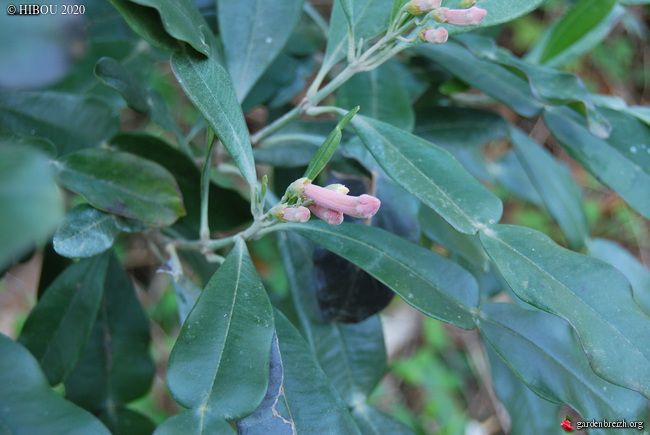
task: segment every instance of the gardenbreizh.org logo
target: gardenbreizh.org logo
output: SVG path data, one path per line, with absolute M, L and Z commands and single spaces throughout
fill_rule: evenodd
M 628 421 L 624 419 L 616 420 L 595 420 L 595 419 L 583 421 L 579 421 L 575 423 L 575 429 L 572 425 L 571 418 L 567 415 L 560 425 L 564 431 L 569 432 L 576 430 L 599 428 L 607 428 L 611 429 L 624 428 L 628 428 L 642 430 L 644 429 L 644 422 L 640 421 Z

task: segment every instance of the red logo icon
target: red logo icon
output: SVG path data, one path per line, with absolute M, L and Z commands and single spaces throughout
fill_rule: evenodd
M 561 426 L 565 431 L 570 432 L 575 430 L 571 425 L 571 419 L 567 416 L 564 421 L 561 422 Z

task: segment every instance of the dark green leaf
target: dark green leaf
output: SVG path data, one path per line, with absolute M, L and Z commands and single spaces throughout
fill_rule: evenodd
M 282 389 L 284 377 L 284 369 L 279 349 L 279 345 L 277 335 L 274 335 L 271 351 L 269 377 L 269 383 L 266 394 L 260 405 L 254 413 L 244 419 L 237 422 L 237 429 L 239 434 L 244 435 L 265 435 L 269 434 L 278 435 L 292 435 L 296 433 L 294 423 L 287 407 L 286 397 Z
M 146 90 L 128 70 L 124 66 L 114 59 L 107 57 L 102 57 L 97 63 L 95 67 L 95 75 L 105 84 L 116 90 L 124 99 L 131 108 L 139 112 L 145 112 L 148 110 L 147 95 Z
M 359 114 L 391 124 L 399 128 L 409 131 L 413 129 L 415 117 L 408 94 L 402 83 L 396 79 L 397 72 L 390 63 L 386 63 L 370 71 L 356 74 L 341 87 L 336 94 L 337 105 L 346 109 L 351 109 L 356 106 L 360 107 Z
M 284 228 L 295 231 L 348 260 L 356 264 L 397 293 L 408 303 L 428 315 L 466 329 L 473 329 L 475 325 L 475 310 L 478 303 L 478 290 L 476 282 L 470 274 L 452 262 L 432 252 L 385 231 L 364 225 L 344 224 L 337 227 L 330 226 L 323 222 L 311 222 L 304 224 L 285 224 Z
M 238 1 L 218 0 L 218 18 L 220 33 L 223 43 L 228 70 L 233 80 L 233 85 L 239 101 L 243 101 L 245 97 L 260 77 L 278 55 L 296 26 L 302 10 L 303 0 L 242 0 Z
M 650 144 L 650 135 L 648 127 L 632 117 L 627 117 L 625 123 L 619 125 L 620 119 L 610 111 L 606 111 L 607 117 L 612 116 L 614 128 L 610 138 L 606 141 L 598 138 L 589 133 L 581 121 L 573 112 L 566 108 L 547 108 L 543 115 L 544 120 L 559 143 L 579 162 L 600 181 L 614 190 L 633 207 L 646 217 L 650 219 L 650 197 L 646 189 L 639 187 L 650 185 L 650 156 L 646 149 L 642 149 L 640 144 Z M 643 138 L 649 141 L 643 142 L 636 141 Z
M 381 435 L 385 434 L 398 435 L 411 435 L 415 433 L 412 430 L 390 415 L 368 404 L 362 403 L 352 408 L 353 416 L 362 434 L 367 435 Z
M 149 113 L 152 121 L 172 133 L 187 155 L 192 155 L 187 152 L 187 141 L 180 127 L 174 117 L 168 105 L 160 93 L 154 89 L 149 89 L 147 95 L 147 101 Z
M 502 202 L 486 188 L 466 172 L 458 162 L 446 151 L 426 141 L 385 123 L 357 115 L 351 122 L 362 141 L 386 173 L 402 187 L 433 209 L 459 231 L 470 234 L 476 233 L 479 228 L 488 224 L 498 222 L 502 212 Z
M 121 416 L 117 408 L 144 395 L 150 388 L 155 371 L 148 349 L 150 338 L 148 320 L 136 296 L 134 286 L 115 256 L 111 256 L 104 286 L 104 296 L 90 337 L 84 352 L 75 368 L 65 380 L 66 397 L 75 403 L 97 414 L 105 412 L 108 426 L 118 426 L 122 416 L 128 418 L 128 413 Z
M 563 16 L 558 24 L 554 27 L 554 31 L 548 38 L 539 60 L 543 63 L 556 56 L 586 35 L 590 31 L 608 16 L 617 3 L 617 0 L 580 0 L 569 12 Z
M 494 180 L 502 185 L 514 195 L 522 199 L 542 207 L 543 203 L 540 195 L 527 172 L 524 168 L 520 160 L 516 155 L 514 151 L 510 150 L 505 153 L 501 159 L 495 162 L 488 162 L 480 152 L 475 153 L 472 157 L 476 157 L 476 162 L 485 163 L 487 171 L 494 176 Z M 460 160 L 465 164 L 467 162 Z
M 161 20 L 160 14 L 153 8 L 147 7 L 134 3 L 129 0 L 109 0 L 114 7 L 118 10 L 124 19 L 134 31 L 150 44 L 155 47 L 170 51 L 177 51 L 181 48 L 179 42 L 171 36 L 165 29 Z
M 313 357 L 307 345 L 300 334 L 283 314 L 276 310 L 275 315 L 277 332 L 284 371 L 284 382 L 283 386 L 287 404 L 290 413 L 294 418 L 296 433 L 315 434 L 321 434 L 334 432 L 348 434 L 358 434 L 359 431 L 348 409 Z
M 588 244 L 588 251 L 591 256 L 606 262 L 614 266 L 623 273 L 632 285 L 634 298 L 643 309 L 650 317 L 650 270 L 646 267 L 635 257 L 622 247 L 615 242 L 603 239 L 591 239 Z
M 155 227 L 172 225 L 185 211 L 179 189 L 172 175 L 164 168 L 156 163 L 128 153 L 111 151 L 104 149 L 88 149 L 74 153 L 59 159 L 54 163 L 57 173 L 58 182 L 65 187 L 81 195 L 92 205 L 98 209 L 123 216 L 140 220 Z
M 151 435 L 157 426 L 149 418 L 138 412 L 122 407 L 117 407 L 110 412 L 106 411 L 98 415 L 100 419 L 109 429 L 113 435 Z
M 485 346 L 486 353 L 490 364 L 492 384 L 499 399 L 508 412 L 510 423 L 509 433 L 553 433 L 557 431 L 557 417 L 560 411 L 559 405 L 543 399 L 537 395 L 523 382 L 515 374 L 489 346 Z
M 46 139 L 29 135 L 22 135 L 7 131 L 0 131 L 0 148 L 12 146 L 23 148 L 26 147 L 32 148 L 41 152 L 48 157 L 53 158 L 57 156 L 57 150 L 54 144 L 50 141 Z
M 622 417 L 628 420 L 644 420 L 647 415 L 647 401 L 637 393 L 617 386 L 605 381 L 593 373 L 585 356 L 580 350 L 580 343 L 567 323 L 557 317 L 538 311 L 526 310 L 511 304 L 488 304 L 482 306 L 479 318 L 479 328 L 492 347 L 529 387 L 544 399 L 557 403 L 566 404 L 577 410 L 585 420 L 598 419 L 616 420 Z M 590 433 L 600 432 L 591 429 Z
M 158 426 L 153 435 L 176 435 L 180 434 L 193 435 L 232 435 L 236 433 L 234 429 L 224 420 L 211 413 L 204 414 L 198 409 L 184 411 L 168 419 Z
M 113 244 L 115 238 L 120 231 L 113 215 L 102 212 L 86 204 L 80 204 L 69 211 L 65 219 L 56 232 L 53 239 L 54 250 L 60 255 L 71 258 L 90 257 L 108 250 Z
M 513 128 L 511 132 L 511 140 L 518 158 L 523 166 L 544 203 L 545 207 L 549 213 L 559 224 L 571 247 L 575 249 L 580 249 L 584 247 L 589 234 L 586 217 L 581 205 L 582 195 L 567 169 L 550 156 L 540 145 L 536 143 L 518 129 Z
M 531 12 L 544 3 L 544 0 L 486 0 L 478 3 L 477 6 L 487 11 L 487 15 L 477 26 L 473 26 L 469 28 L 447 25 L 445 26 L 450 34 L 454 34 L 485 27 L 493 26 L 499 24 L 506 23 Z M 444 6 L 454 7 L 454 6 L 445 4 Z
M 210 47 L 206 39 L 206 32 L 210 32 L 209 28 L 198 9 L 192 0 L 129 0 L 129 1 L 156 9 L 160 16 L 163 25 L 168 34 L 177 39 L 188 43 L 196 50 L 207 56 L 210 56 Z
M 303 176 L 313 181 L 319 173 L 323 170 L 334 154 L 342 138 L 342 130 L 359 110 L 359 106 L 356 106 L 346 114 L 340 122 L 336 125 L 334 129 L 327 137 L 310 162 Z
M 436 45 L 425 45 L 417 49 L 417 52 L 433 60 L 446 70 L 470 85 L 477 88 L 506 105 L 522 116 L 531 117 L 539 113 L 543 105 L 533 96 L 526 81 L 506 68 L 488 61 L 479 59 L 466 48 L 455 42 L 450 41 L 444 44 Z
M 182 405 L 189 408 L 199 408 L 203 414 L 212 414 L 230 420 L 244 418 L 255 410 L 265 395 L 268 383 L 270 350 L 273 333 L 273 319 L 270 301 L 250 258 L 244 242 L 240 238 L 231 252 L 205 288 L 186 320 L 170 356 L 167 374 L 168 386 L 174 398 Z
M 508 136 L 508 124 L 502 117 L 493 112 L 468 108 L 448 107 L 436 107 L 435 109 L 425 112 L 425 116 L 419 121 L 414 130 L 414 134 L 445 148 L 472 147 L 477 147 L 494 140 Z
M 31 136 L 39 136 L 49 139 L 55 144 L 60 156 L 81 149 L 99 146 L 119 130 L 119 118 L 116 110 L 100 100 L 91 97 L 47 91 L 49 92 L 0 92 L 0 129 Z
M 481 240 L 491 258 L 515 294 L 527 303 L 563 318 L 576 330 L 593 369 L 598 375 L 611 382 L 639 391 L 646 396 L 650 396 L 650 346 L 647 339 L 650 334 L 650 321 L 633 299 L 629 283 L 619 271 L 604 262 L 561 248 L 544 234 L 528 228 L 509 225 L 494 225 L 480 233 Z
M 105 254 L 81 261 L 67 268 L 48 288 L 28 317 L 20 336 L 20 342 L 38 359 L 49 382 L 54 385 L 62 381 L 76 365 L 83 352 L 92 330 L 101 303 L 110 255 Z
M 257 181 L 254 162 L 248 130 L 239 104 L 229 76 L 223 67 L 213 58 L 206 59 L 187 52 L 173 54 L 171 62 L 172 68 L 179 82 L 190 99 L 203 115 L 231 155 L 249 185 L 256 185 Z
M 37 150 L 17 144 L 1 144 L 0 149 L 0 201 L 3 210 L 0 216 L 0 271 L 25 253 L 36 244 L 41 244 L 49 237 L 63 217 L 63 203 L 61 195 L 54 182 L 53 175 L 46 156 Z
M 5 434 L 60 434 L 83 435 L 89 434 L 98 435 L 111 434 L 102 423 L 86 411 L 65 400 L 58 394 L 51 390 L 37 362 L 31 354 L 19 344 L 4 335 L 0 334 L 0 382 L 2 393 L 0 397 L 0 426 Z

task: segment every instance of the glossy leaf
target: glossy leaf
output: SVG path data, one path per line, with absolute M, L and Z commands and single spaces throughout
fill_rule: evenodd
M 54 250 L 60 255 L 71 258 L 90 257 L 103 252 L 111 248 L 115 238 L 120 231 L 113 215 L 102 212 L 86 204 L 80 204 L 69 211 L 65 219 L 56 232 L 53 239 Z
M 184 324 L 179 337 L 171 353 L 167 373 L 168 385 L 173 397 L 182 405 L 188 408 L 199 408 L 203 414 L 213 414 L 229 420 L 240 419 L 252 413 L 262 401 L 267 389 L 271 343 L 273 335 L 273 319 L 270 301 L 251 260 L 243 240 L 239 239 L 234 248 L 206 286 Z
M 455 228 L 464 233 L 473 234 L 482 226 L 496 222 L 500 219 L 502 211 L 501 201 L 463 169 L 461 165 L 446 151 L 428 142 L 390 125 L 358 115 L 351 121 L 358 135 L 385 172 L 402 187 L 438 213 Z
M 109 0 L 114 7 L 118 10 L 124 19 L 134 31 L 150 44 L 155 47 L 170 51 L 179 51 L 181 47 L 178 41 L 171 36 L 164 28 L 160 15 L 154 8 L 139 5 L 128 0 Z
M 2 143 L 0 147 L 0 202 L 4 211 L 0 214 L 0 271 L 25 253 L 36 244 L 41 244 L 49 237 L 63 217 L 63 199 L 54 181 L 53 175 L 46 156 L 34 148 Z
M 164 168 L 156 163 L 128 153 L 116 152 L 104 149 L 90 149 L 77 152 L 59 159 L 54 163 L 58 182 L 63 186 L 81 195 L 92 205 L 101 210 L 142 221 L 155 227 L 172 225 L 185 211 L 179 189 L 172 175 Z
M 129 0 L 129 1 L 156 9 L 160 16 L 163 25 L 168 34 L 177 39 L 188 43 L 196 50 L 207 56 L 210 56 L 210 47 L 206 40 L 206 34 L 203 32 L 209 32 L 209 28 L 195 4 L 190 0 Z
M 296 26 L 302 10 L 303 0 L 282 0 L 278 1 L 258 0 L 242 0 L 238 1 L 218 0 L 218 23 L 224 47 L 226 61 L 229 73 L 233 80 L 234 89 L 239 101 L 243 101 L 248 93 L 271 63 L 279 54 Z
M 309 163 L 304 175 L 307 179 L 314 180 L 332 158 L 342 138 L 342 131 L 352 118 L 359 111 L 359 106 L 356 106 L 347 113 L 335 127 L 333 131 L 329 134 L 323 143 L 316 152 L 314 156 Z
M 650 140 L 650 129 L 639 121 L 631 117 L 627 117 L 627 122 L 617 125 L 619 118 L 611 111 L 605 112 L 607 117 L 611 117 L 615 126 L 610 137 L 607 141 L 597 138 L 590 134 L 581 121 L 568 108 L 548 108 L 544 111 L 543 118 L 554 136 L 563 147 L 580 163 L 600 181 L 614 190 L 633 207 L 643 215 L 650 218 L 650 197 L 645 189 L 638 187 L 650 185 L 650 155 L 647 151 L 640 148 L 641 143 L 650 144 L 650 142 L 637 142 L 640 139 Z
M 474 278 L 467 272 L 449 260 L 390 233 L 376 228 L 345 223 L 337 227 L 333 227 L 323 222 L 312 222 L 304 224 L 285 224 L 284 228 L 297 232 L 331 251 L 356 264 L 400 295 L 406 302 L 428 315 L 466 329 L 472 329 L 475 325 L 474 312 L 478 303 L 478 289 Z
M 358 434 L 359 431 L 347 407 L 325 375 L 319 365 L 314 359 L 307 345 L 300 334 L 284 315 L 276 310 L 275 315 L 279 346 L 284 368 L 284 381 L 283 386 L 287 404 L 290 413 L 294 418 L 296 433 L 314 434 L 335 432 L 349 434 Z
M 95 74 L 103 83 L 117 91 L 124 99 L 131 108 L 139 112 L 146 112 L 148 109 L 147 96 L 146 90 L 128 70 L 124 66 L 114 59 L 107 57 L 102 57 L 95 66 Z
M 450 41 L 444 44 L 436 45 L 425 45 L 418 48 L 417 52 L 433 60 L 443 68 L 468 84 L 484 92 L 496 100 L 501 102 L 522 116 L 531 117 L 539 113 L 543 106 L 532 94 L 526 81 L 514 73 L 499 65 L 478 58 L 467 49 L 456 42 Z
M 213 58 L 206 59 L 187 52 L 173 54 L 171 61 L 172 68 L 179 82 L 190 99 L 206 119 L 228 151 L 249 185 L 255 185 L 257 181 L 254 162 L 248 130 L 230 78 L 225 69 Z
M 62 381 L 76 365 L 83 352 L 90 335 L 101 304 L 104 287 L 104 282 L 108 268 L 109 256 L 105 254 L 75 263 L 66 269 L 48 288 L 28 317 L 19 340 L 39 361 L 50 384 L 54 385 Z
M 502 117 L 493 112 L 468 108 L 450 107 L 437 107 L 425 113 L 424 119 L 419 119 L 413 133 L 426 140 L 448 149 L 462 147 L 478 147 L 494 140 L 508 136 L 508 124 Z
M 557 417 L 560 411 L 560 405 L 543 399 L 532 391 L 503 361 L 492 348 L 486 345 L 485 350 L 488 358 L 491 371 L 491 380 L 496 394 L 508 413 L 510 422 L 510 429 L 507 433 L 552 433 L 557 430 Z
M 579 342 L 568 324 L 559 318 L 542 312 L 523 309 L 511 304 L 488 304 L 482 306 L 479 318 L 479 329 L 493 348 L 518 376 L 534 391 L 543 398 L 552 402 L 568 405 L 577 410 L 585 420 L 615 419 L 624 418 L 628 420 L 644 420 L 647 415 L 647 401 L 638 393 L 609 383 L 594 374 L 589 366 L 587 359 L 581 351 Z M 598 433 L 597 429 L 589 432 Z
M 0 130 L 6 130 L 22 134 L 42 137 L 50 140 L 55 144 L 60 155 L 86 148 L 97 147 L 118 131 L 120 127 L 117 111 L 102 101 L 91 97 L 49 91 L 45 92 L 0 92 Z
M 62 433 L 78 435 L 92 434 L 103 435 L 111 434 L 103 424 L 88 412 L 67 401 L 51 389 L 37 362 L 31 354 L 19 344 L 4 335 L 0 334 L 0 383 L 2 391 L 0 395 L 0 425 L 3 429 L 3 433 L 27 434 L 48 433 Z
M 580 249 L 584 247 L 589 234 L 586 216 L 581 206 L 582 196 L 580 191 L 567 169 L 550 156 L 543 148 L 518 129 L 513 128 L 511 132 L 511 140 L 518 158 L 523 166 L 544 203 L 545 207 L 553 218 L 557 221 L 569 243 L 574 249 Z
M 107 414 L 107 426 L 112 427 L 118 426 L 122 416 L 128 418 L 128 413 L 121 415 L 117 408 L 146 394 L 151 385 L 155 370 L 149 351 L 150 337 L 148 320 L 136 296 L 134 286 L 115 256 L 111 256 L 104 286 L 104 296 L 87 345 L 78 363 L 65 381 L 66 398 L 96 414 L 103 412 Z
M 617 4 L 617 0 L 581 0 L 565 14 L 554 28 L 553 33 L 549 36 L 544 48 L 540 57 L 541 62 L 545 62 L 557 55 L 579 40 L 608 16 L 611 11 Z
M 353 0 L 352 5 L 352 12 L 346 13 L 341 1 L 335 1 L 330 20 L 330 24 L 326 50 L 321 71 L 329 71 L 332 67 L 346 56 L 348 52 L 348 39 L 349 33 L 348 16 L 352 16 L 352 27 L 355 40 L 355 45 L 362 37 L 366 42 L 388 28 L 392 5 L 392 0 Z
M 266 394 L 259 406 L 253 414 L 237 422 L 237 426 L 238 434 L 247 435 L 253 435 L 257 434 L 262 435 L 270 434 L 279 435 L 293 435 L 295 432 L 295 424 L 287 407 L 286 397 L 282 388 L 284 377 L 284 369 L 280 353 L 278 339 L 276 334 L 273 339 L 270 359 L 269 382 Z
M 561 248 L 545 235 L 532 229 L 510 225 L 495 225 L 480 233 L 481 240 L 491 258 L 515 294 L 527 303 L 565 319 L 577 332 L 591 366 L 598 375 L 611 382 L 639 391 L 646 396 L 650 396 L 650 346 L 647 339 L 650 333 L 650 318 L 645 315 L 633 299 L 629 283 L 619 271 L 604 262 Z
M 645 266 L 635 257 L 622 247 L 615 242 L 604 239 L 591 239 L 588 244 L 588 251 L 591 256 L 611 264 L 624 274 L 632 285 L 634 298 L 639 305 L 643 308 L 646 314 L 650 316 L 650 270 Z
M 390 63 L 386 63 L 370 71 L 356 74 L 343 85 L 336 93 L 336 101 L 338 106 L 347 109 L 351 109 L 356 106 L 360 107 L 359 114 L 391 124 L 399 128 L 409 131 L 413 129 L 415 115 L 407 92 L 402 83 L 396 79 L 397 73 Z
M 190 409 L 182 412 L 166 420 L 156 428 L 153 435 L 176 435 L 180 433 L 190 435 L 232 435 L 237 432 L 223 419 L 215 416 L 211 413 L 204 414 L 199 409 Z

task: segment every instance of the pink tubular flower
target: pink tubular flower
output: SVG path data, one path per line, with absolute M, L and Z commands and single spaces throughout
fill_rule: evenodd
M 329 209 L 319 205 L 313 204 L 308 207 L 315 215 L 331 225 L 340 225 L 344 220 L 343 213 L 335 210 Z
M 440 8 L 435 11 L 434 17 L 437 21 L 463 27 L 473 26 L 479 24 L 484 19 L 487 14 L 486 10 L 474 6 L 468 9 L 458 9 Z
M 303 223 L 309 221 L 311 214 L 309 209 L 302 206 L 292 207 L 285 208 L 282 212 L 282 219 L 288 222 L 296 222 Z
M 315 204 L 320 206 L 359 218 L 370 218 L 376 213 L 381 204 L 380 200 L 370 195 L 364 194 L 357 197 L 348 195 L 329 189 L 314 185 L 310 183 L 305 183 L 302 193 L 308 198 L 313 200 Z
M 424 42 L 427 42 L 435 44 L 441 44 L 446 42 L 448 38 L 448 31 L 442 27 L 438 28 L 428 27 L 420 30 L 419 35 L 420 39 Z

